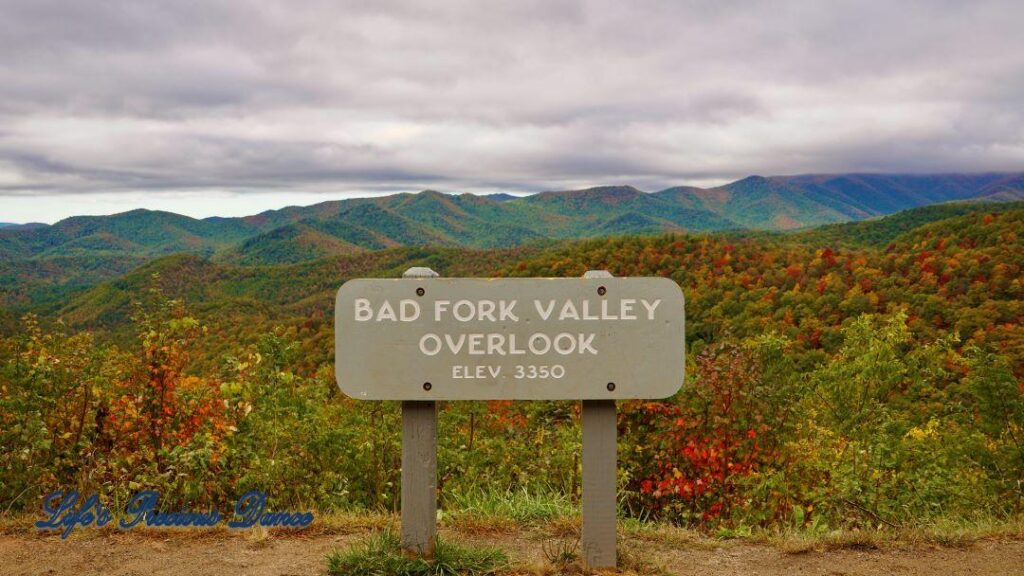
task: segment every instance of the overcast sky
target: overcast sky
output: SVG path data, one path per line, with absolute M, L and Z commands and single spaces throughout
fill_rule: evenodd
M 360 195 L 432 188 L 449 192 L 535 191 L 603 184 L 632 184 L 647 191 L 678 184 L 715 184 L 747 175 L 845 171 L 926 172 L 1023 170 L 1024 158 L 1024 1 L 809 2 L 583 2 L 548 0 L 503 2 L 322 2 L 0 0 L 0 221 L 54 221 L 73 214 L 110 213 L 140 207 L 167 209 L 195 216 L 250 214 L 268 208 Z

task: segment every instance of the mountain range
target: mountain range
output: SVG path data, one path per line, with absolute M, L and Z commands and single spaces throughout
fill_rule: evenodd
M 245 217 L 195 219 L 167 212 L 137 210 L 109 216 L 70 217 L 51 226 L 29 225 L 0 227 L 0 257 L 15 258 L 111 254 L 146 256 L 185 252 L 228 259 L 237 263 L 296 262 L 329 255 L 407 245 L 467 246 L 481 248 L 513 246 L 539 240 L 679 230 L 697 232 L 737 229 L 788 230 L 870 218 L 928 204 L 965 200 L 1006 201 L 1024 199 L 1024 173 L 1006 174 L 887 175 L 857 174 L 749 177 L 715 188 L 675 187 L 648 193 L 629 186 L 609 186 L 515 197 L 504 193 L 486 196 L 443 194 L 432 190 L 379 197 L 330 201 L 306 207 L 290 207 Z
M 959 201 L 1001 202 L 1024 199 L 1024 173 L 924 175 L 852 174 L 749 177 L 715 188 L 675 187 L 648 193 L 629 186 L 610 186 L 535 194 L 531 196 L 446 194 L 435 191 L 333 201 L 302 207 L 289 207 L 244 217 L 196 219 L 167 212 L 138 210 L 107 216 L 78 216 L 49 225 L 0 225 L 0 303 L 56 301 L 68 291 L 121 275 L 154 258 L 177 253 L 187 253 L 235 265 L 287 264 L 404 246 L 499 248 L 564 239 L 674 231 L 713 232 L 736 230 L 789 231 L 829 224 L 864 220 L 920 206 Z

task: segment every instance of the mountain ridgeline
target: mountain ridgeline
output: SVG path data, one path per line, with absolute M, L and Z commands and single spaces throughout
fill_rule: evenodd
M 117 277 L 155 258 L 183 252 L 231 265 L 256 266 L 303 263 L 327 257 L 348 256 L 393 248 L 421 246 L 485 249 L 544 244 L 565 239 L 678 232 L 717 232 L 790 231 L 829 224 L 810 233 L 819 240 L 843 242 L 854 238 L 877 243 L 927 221 L 970 212 L 964 202 L 1005 202 L 1024 199 L 1024 173 L 1008 174 L 891 175 L 869 174 L 817 175 L 767 177 L 753 176 L 716 188 L 675 187 L 648 193 L 629 186 L 610 186 L 516 197 L 507 194 L 453 195 L 432 191 L 325 202 L 307 207 L 289 207 L 245 217 L 196 219 L 167 212 L 138 210 L 107 216 L 78 216 L 51 225 L 0 225 L 0 303 L 9 307 L 58 307 L 68 294 Z M 865 238 L 856 222 L 935 203 L 925 212 L 912 211 L 886 228 L 866 227 L 879 237 Z
M 487 196 L 442 194 L 436 191 L 334 201 L 303 207 L 290 207 L 241 218 L 209 218 L 200 220 L 165 212 L 137 210 L 109 216 L 71 217 L 52 226 L 0 227 L 0 256 L 8 259 L 93 255 L 152 256 L 184 252 L 249 264 L 297 262 L 327 256 L 408 245 L 457 246 L 479 248 L 509 247 L 546 239 L 579 238 L 672 231 L 704 232 L 742 229 L 787 230 L 866 219 L 929 204 L 968 200 L 1010 201 L 1024 199 L 1024 173 L 966 175 L 880 175 L 864 174 L 769 177 L 752 176 L 717 188 L 674 187 L 648 194 L 629 186 L 611 186 L 560 192 L 546 192 L 524 197 L 496 194 Z

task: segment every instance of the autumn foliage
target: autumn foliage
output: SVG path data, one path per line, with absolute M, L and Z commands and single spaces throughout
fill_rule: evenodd
M 588 269 L 606 269 L 618 276 L 664 276 L 679 282 L 687 301 L 687 382 L 673 398 L 619 403 L 619 470 L 621 510 L 627 515 L 715 529 L 761 526 L 815 529 L 918 525 L 937 521 L 1019 517 L 1024 505 L 1024 211 L 970 214 L 917 227 L 892 239 L 834 241 L 829 230 L 787 236 L 739 235 L 604 238 L 509 251 L 409 250 L 361 255 L 301 269 L 223 272 L 209 263 L 187 260 L 188 277 L 203 275 L 204 295 L 187 302 L 184 275 L 153 277 L 146 290 L 132 292 L 131 322 L 96 330 L 73 329 L 57 320 L 25 316 L 16 333 L 0 339 L 0 509 L 33 510 L 41 494 L 58 487 L 73 487 L 118 501 L 142 487 L 163 490 L 170 504 L 223 504 L 247 489 L 264 489 L 275 503 L 330 509 L 397 509 L 400 490 L 399 412 L 396 403 L 359 402 L 340 395 L 332 379 L 330 294 L 341 275 L 390 275 L 408 265 L 429 265 L 448 276 L 578 276 Z M 459 505 L 482 487 L 553 494 L 577 503 L 581 493 L 579 406 L 576 402 L 444 402 L 439 423 L 439 486 L 442 509 Z M 251 303 L 256 291 L 280 300 L 263 307 Z

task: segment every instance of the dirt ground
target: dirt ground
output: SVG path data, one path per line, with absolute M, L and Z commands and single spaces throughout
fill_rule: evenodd
M 325 573 L 324 555 L 362 540 L 368 533 L 294 535 L 283 537 L 262 535 L 194 532 L 162 534 L 115 533 L 111 534 L 74 534 L 67 542 L 50 535 L 24 534 L 0 535 L 0 575 L 76 574 L 147 575 L 308 575 Z M 751 575 L 825 575 L 829 576 L 960 575 L 1024 576 L 1024 542 L 987 540 L 953 548 L 925 545 L 888 550 L 845 550 L 792 552 L 779 547 L 735 541 L 721 543 L 683 542 L 653 538 L 626 537 L 622 543 L 624 573 L 716 576 Z M 467 535 L 450 533 L 445 536 L 463 543 L 498 546 L 507 552 L 515 568 L 512 573 L 550 575 L 559 573 L 545 558 L 541 536 L 526 534 Z

